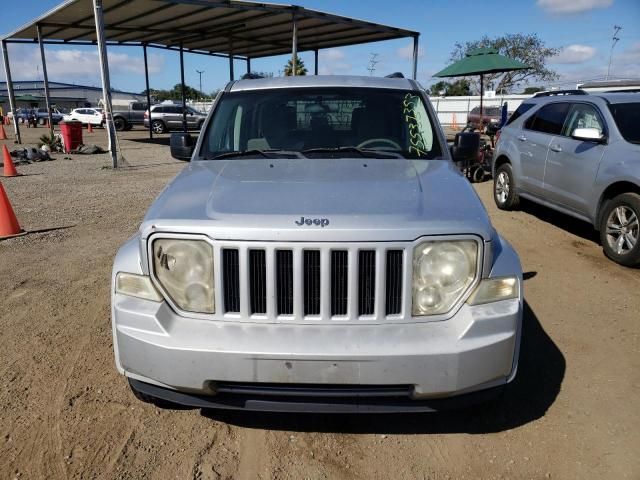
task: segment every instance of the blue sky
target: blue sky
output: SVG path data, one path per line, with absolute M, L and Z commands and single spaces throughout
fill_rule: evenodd
M 640 78 L 640 0 L 495 0 L 488 2 L 453 0 L 401 0 L 393 2 L 378 0 L 296 0 L 297 5 L 419 31 L 421 48 L 417 78 L 425 84 L 433 83 L 432 74 L 445 66 L 455 43 L 478 39 L 485 34 L 495 36 L 507 33 L 537 33 L 548 45 L 564 49 L 558 57 L 550 60 L 552 67 L 560 74 L 565 85 L 573 85 L 576 81 L 603 77 L 606 72 L 614 24 L 622 26 L 619 43 L 615 46 L 612 76 Z M 366 75 L 370 53 L 378 53 L 377 76 L 396 71 L 410 73 L 410 39 L 405 39 L 320 51 L 320 73 Z M 96 48 L 68 46 L 47 46 L 49 75 L 51 80 L 91 85 L 100 85 Z M 137 92 L 145 89 L 141 48 L 113 47 L 109 49 L 113 88 Z M 228 60 L 192 54 L 185 54 L 186 83 L 198 88 L 198 76 L 196 69 L 203 70 L 203 91 L 210 91 L 222 87 L 228 79 Z M 58 4 L 61 0 L 3 0 L 1 30 L 6 34 Z M 150 48 L 151 88 L 169 88 L 179 81 L 178 53 Z M 37 45 L 11 45 L 9 50 L 14 81 L 41 78 Z M 279 73 L 289 57 L 279 57 L 252 60 L 252 70 Z M 313 64 L 313 54 L 302 52 L 301 57 L 309 67 Z M 245 62 L 237 61 L 236 72 L 245 72 Z M 4 71 L 0 67 L 0 79 L 4 80 Z

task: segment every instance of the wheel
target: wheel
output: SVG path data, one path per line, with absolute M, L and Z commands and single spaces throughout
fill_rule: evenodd
M 504 210 L 510 210 L 516 208 L 519 204 L 519 197 L 516 192 L 513 171 L 511 165 L 506 163 L 498 167 L 494 180 L 494 199 L 498 208 Z
M 600 237 L 604 252 L 607 257 L 619 264 L 631 267 L 640 265 L 640 235 L 639 231 L 640 207 L 640 195 L 635 193 L 625 193 L 615 197 L 604 205 L 600 223 Z
M 166 131 L 166 127 L 164 123 L 162 121 L 158 120 L 154 120 L 151 125 L 151 126 L 153 133 L 160 134 L 165 132 Z
M 114 119 L 114 126 L 117 131 L 124 131 L 127 126 L 127 122 L 122 118 L 118 117 Z
M 479 183 L 483 181 L 485 177 L 485 172 L 483 168 L 481 167 L 474 167 L 476 168 L 472 168 L 471 174 L 471 178 L 473 183 Z

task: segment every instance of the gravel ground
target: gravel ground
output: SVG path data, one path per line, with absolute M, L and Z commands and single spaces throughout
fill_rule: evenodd
M 111 171 L 109 155 L 78 156 L 19 167 L 22 177 L 1 179 L 24 229 L 34 233 L 0 242 L 0 437 L 0 478 L 164 478 L 221 479 L 240 478 L 317 479 L 340 478 L 492 479 L 507 478 L 640 479 L 640 361 L 638 336 L 640 271 L 622 268 L 605 259 L 590 226 L 526 203 L 519 212 L 497 212 L 491 198 L 490 181 L 476 186 L 498 230 L 514 245 L 521 257 L 525 271 L 526 315 L 519 374 L 498 405 L 461 412 L 420 415 L 351 416 L 225 414 L 198 410 L 163 410 L 137 401 L 114 368 L 109 311 L 109 281 L 111 264 L 118 246 L 134 232 L 153 198 L 184 165 L 169 158 L 166 135 L 159 143 L 146 143 L 144 131 L 123 134 L 122 147 L 129 168 Z M 86 142 L 106 146 L 103 129 L 84 138 Z M 34 141 L 43 130 L 24 130 L 25 140 Z

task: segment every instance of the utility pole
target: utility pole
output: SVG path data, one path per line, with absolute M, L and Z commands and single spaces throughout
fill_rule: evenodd
M 608 80 L 610 75 L 611 66 L 612 60 L 613 50 L 615 46 L 620 39 L 617 35 L 622 28 L 621 26 L 615 25 L 614 26 L 614 32 L 612 38 L 612 44 L 611 46 L 609 62 L 607 71 L 606 80 Z
M 372 77 L 375 71 L 375 67 L 378 62 L 379 64 L 379 60 L 377 59 L 378 55 L 378 53 L 370 53 L 369 64 L 367 68 L 367 69 Z
M 202 83 L 202 74 L 206 72 L 205 71 L 201 71 L 196 69 L 196 71 L 199 75 L 199 89 L 201 97 L 201 99 L 204 95 L 203 96 Z

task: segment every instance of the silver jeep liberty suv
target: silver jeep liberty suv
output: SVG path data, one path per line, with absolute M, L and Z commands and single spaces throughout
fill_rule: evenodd
M 523 310 L 521 266 L 516 252 L 496 233 L 476 193 L 454 165 L 442 131 L 422 86 L 409 79 L 337 76 L 310 76 L 243 80 L 230 83 L 218 97 L 196 142 L 188 133 L 175 133 L 171 140 L 172 156 L 190 162 L 154 201 L 136 235 L 121 247 L 114 262 L 112 285 L 112 321 L 116 364 L 140 400 L 195 407 L 279 411 L 353 412 L 431 411 L 490 399 L 516 376 Z

